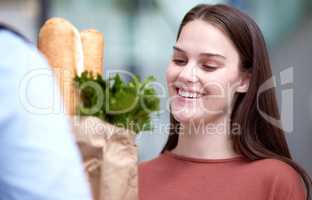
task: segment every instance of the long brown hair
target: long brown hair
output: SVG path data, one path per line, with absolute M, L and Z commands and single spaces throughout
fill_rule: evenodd
M 239 93 L 235 94 L 235 101 L 233 105 L 231 116 L 231 125 L 235 124 L 239 124 L 241 128 L 239 134 L 232 132 L 231 136 L 234 146 L 234 150 L 252 161 L 267 158 L 274 158 L 285 162 L 291 166 L 301 175 L 307 190 L 307 199 L 310 199 L 310 191 L 311 179 L 304 169 L 294 162 L 290 153 L 284 132 L 282 129 L 268 123 L 260 114 L 257 108 L 257 103 L 262 111 L 276 119 L 280 119 L 279 111 L 274 88 L 263 93 L 257 98 L 257 92 L 261 84 L 272 77 L 272 73 L 268 54 L 264 38 L 257 24 L 247 15 L 235 8 L 221 4 L 212 5 L 200 4 L 191 9 L 184 17 L 178 31 L 177 41 L 183 28 L 188 22 L 198 19 L 205 21 L 214 25 L 223 30 L 233 42 L 240 56 L 240 67 L 244 70 L 251 72 L 251 78 L 248 91 L 245 93 Z M 170 124 L 171 122 L 169 137 L 161 153 L 175 148 L 178 142 L 180 125 L 170 112 Z

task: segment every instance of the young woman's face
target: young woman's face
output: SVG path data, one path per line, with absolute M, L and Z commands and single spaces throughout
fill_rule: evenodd
M 245 92 L 247 88 L 247 83 L 241 78 L 243 77 L 239 67 L 239 55 L 232 42 L 225 33 L 212 24 L 199 20 L 195 20 L 186 24 L 183 28 L 177 42 L 173 49 L 173 53 L 172 58 L 168 67 L 166 75 L 172 113 L 176 120 L 182 123 L 195 122 L 211 122 L 223 116 L 228 112 L 232 102 L 234 92 Z

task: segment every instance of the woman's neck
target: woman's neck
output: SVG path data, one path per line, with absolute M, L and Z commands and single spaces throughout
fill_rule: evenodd
M 235 157 L 239 155 L 234 150 L 232 142 L 230 137 L 229 130 L 229 126 L 227 118 L 224 117 L 220 119 L 213 122 L 208 123 L 196 124 L 195 123 L 186 125 L 181 124 L 182 128 L 180 131 L 178 143 L 175 149 L 172 150 L 172 152 L 180 155 L 191 157 L 213 159 L 218 159 Z

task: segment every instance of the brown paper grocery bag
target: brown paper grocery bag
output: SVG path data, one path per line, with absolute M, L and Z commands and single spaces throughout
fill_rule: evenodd
M 138 151 L 134 141 L 135 137 L 135 133 L 127 129 L 120 128 L 94 117 L 75 117 L 73 120 L 73 130 L 82 155 L 87 175 L 92 189 L 94 200 L 138 200 L 138 181 L 137 177 Z

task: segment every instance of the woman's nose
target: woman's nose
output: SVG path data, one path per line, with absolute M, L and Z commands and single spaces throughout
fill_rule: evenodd
M 189 82 L 194 82 L 198 81 L 197 71 L 196 66 L 196 64 L 195 64 L 190 63 L 183 67 L 183 68 L 179 75 L 179 79 L 182 81 Z

